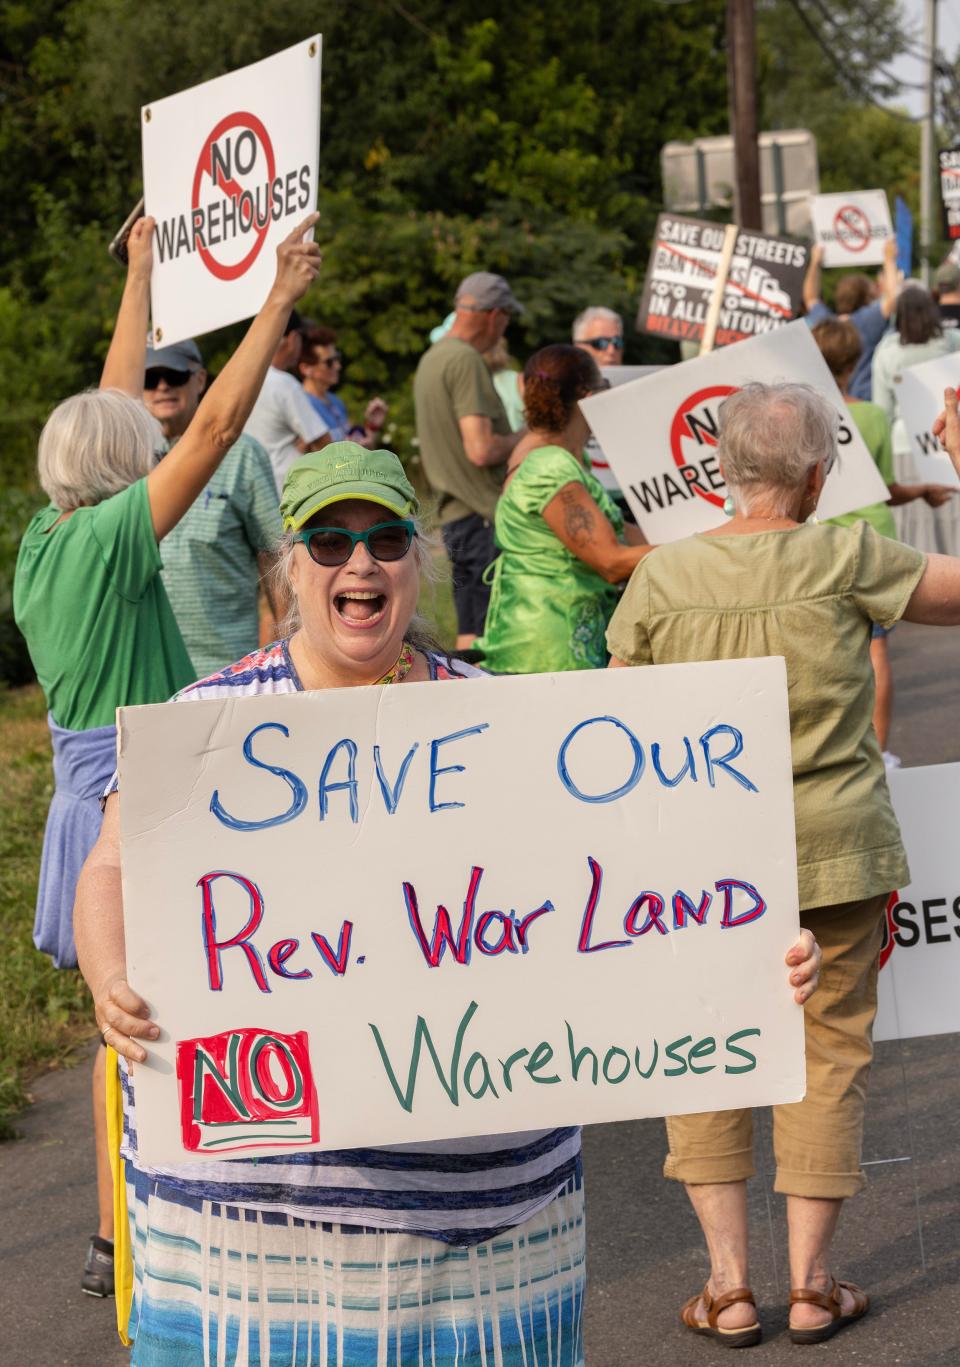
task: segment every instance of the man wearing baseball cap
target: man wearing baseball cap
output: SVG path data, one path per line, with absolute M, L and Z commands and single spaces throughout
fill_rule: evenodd
M 483 629 L 490 594 L 482 576 L 496 554 L 493 532 L 493 517 L 502 484 L 505 464 L 523 432 L 513 433 L 483 356 L 503 335 L 512 316 L 523 311 L 503 276 L 481 270 L 468 276 L 459 284 L 454 301 L 455 318 L 451 327 L 421 358 L 414 381 L 417 433 L 424 472 L 437 498 L 439 523 L 453 570 L 453 587 L 458 626 L 457 648 L 469 647 Z
M 937 270 L 935 276 L 935 289 L 942 325 L 946 329 L 952 329 L 960 326 L 960 265 L 951 255 Z
M 258 595 L 260 578 L 271 565 L 271 550 L 281 534 L 273 472 L 267 452 L 246 432 L 233 445 L 197 500 L 161 542 L 162 579 L 197 678 L 204 678 L 257 647 L 259 634 Z M 196 413 L 207 379 L 200 350 L 192 339 L 159 349 L 147 344 L 143 402 L 160 425 L 169 450 L 183 435 Z

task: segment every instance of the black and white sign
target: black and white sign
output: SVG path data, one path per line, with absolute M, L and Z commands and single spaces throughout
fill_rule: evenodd
M 939 151 L 940 192 L 945 236 L 951 241 L 960 240 L 960 146 Z
M 643 332 L 680 341 L 700 343 L 720 261 L 725 229 L 723 224 L 663 213 L 659 217 L 636 326 Z M 771 331 L 791 321 L 798 314 L 810 248 L 805 244 L 742 229 L 738 234 L 724 292 L 715 342 L 720 347 Z

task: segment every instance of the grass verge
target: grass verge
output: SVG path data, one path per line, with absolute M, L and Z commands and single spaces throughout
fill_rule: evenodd
M 0 691 L 0 764 L 6 780 L 0 798 L 0 862 L 5 870 L 5 893 L 0 908 L 0 1140 L 14 1136 L 14 1118 L 27 1099 L 26 1078 L 40 1067 L 58 1063 L 79 1037 L 92 1031 L 92 1011 L 89 995 L 78 972 L 55 969 L 48 957 L 35 950 L 32 940 L 36 888 L 45 819 L 53 787 L 50 749 L 42 691 L 36 685 Z

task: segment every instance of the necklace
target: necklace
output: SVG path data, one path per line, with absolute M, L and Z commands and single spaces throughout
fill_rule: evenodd
M 398 658 L 394 665 L 387 673 L 377 680 L 374 684 L 391 684 L 401 682 L 409 673 L 414 663 L 416 656 L 416 651 L 414 646 L 408 642 L 404 641 Z

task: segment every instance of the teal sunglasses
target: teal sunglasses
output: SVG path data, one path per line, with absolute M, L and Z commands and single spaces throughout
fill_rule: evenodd
M 381 563 L 401 560 L 409 551 L 416 533 L 415 524 L 410 520 L 395 520 L 375 525 L 362 532 L 352 532 L 343 528 L 331 527 L 310 528 L 296 533 L 296 538 L 304 543 L 314 563 L 326 567 L 338 567 L 349 561 L 357 544 L 362 543 L 373 558 Z

